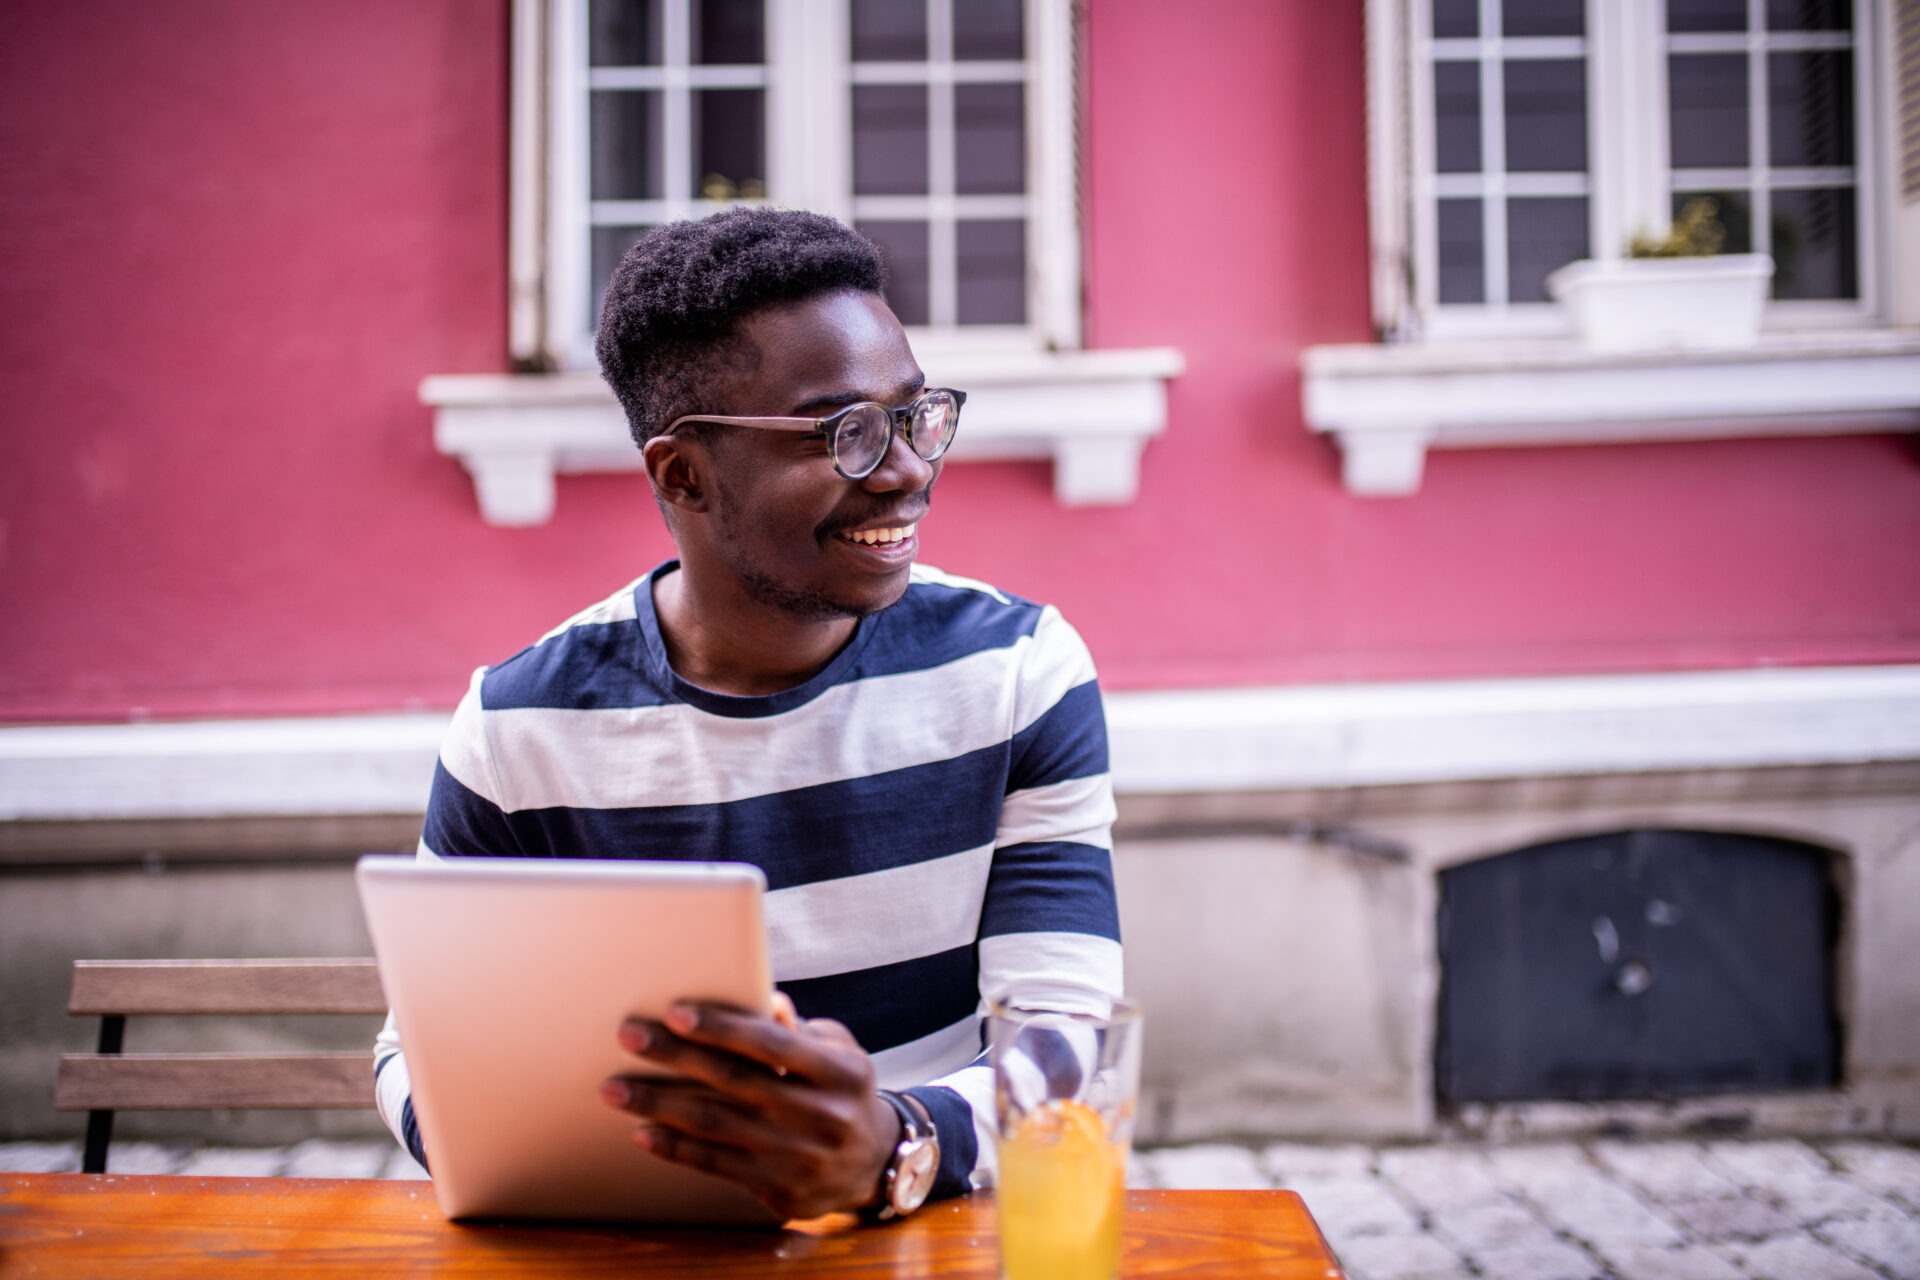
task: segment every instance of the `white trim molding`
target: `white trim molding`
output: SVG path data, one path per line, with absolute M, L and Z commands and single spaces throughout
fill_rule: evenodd
M 968 406 L 950 458 L 954 461 L 1042 457 L 1054 462 L 1054 496 L 1066 506 L 1130 503 L 1138 493 L 1140 457 L 1148 441 L 1165 431 L 1167 413 L 1166 382 L 1185 370 L 1181 352 L 1170 348 L 1047 352 L 955 351 L 928 350 L 923 356 L 931 382 L 967 389 Z M 554 514 L 556 475 L 611 471 L 639 472 L 643 465 L 618 404 L 596 374 L 440 375 L 422 381 L 420 398 L 435 409 L 435 444 L 439 452 L 459 459 L 473 477 L 482 518 L 492 525 L 542 525 Z
M 1752 348 L 1717 352 L 1597 353 L 1569 341 L 1325 346 L 1307 348 L 1302 356 L 1304 413 L 1310 428 L 1333 437 L 1342 452 L 1344 486 L 1356 495 L 1407 495 L 1419 490 L 1428 449 L 1912 431 L 1920 427 L 1920 330 L 1768 333 Z
M 1106 698 L 1115 789 L 1123 794 L 1211 793 L 1712 769 L 1834 765 L 1920 760 L 1920 665 L 1110 693 Z M 160 724 L 0 728 L 0 821 L 405 814 L 422 811 L 448 716 L 437 712 L 299 719 Z

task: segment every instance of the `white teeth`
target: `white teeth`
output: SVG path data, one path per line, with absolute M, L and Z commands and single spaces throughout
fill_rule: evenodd
M 900 541 L 912 533 L 912 526 L 858 531 L 845 535 L 849 540 L 868 545 L 890 544 Z

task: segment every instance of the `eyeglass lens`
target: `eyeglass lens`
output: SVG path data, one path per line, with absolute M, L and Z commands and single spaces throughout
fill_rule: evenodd
M 852 478 L 861 478 L 877 469 L 891 440 L 893 414 L 879 405 L 859 405 L 841 417 L 834 432 L 832 451 L 837 469 Z M 951 396 L 937 392 L 918 397 L 909 408 L 903 427 L 907 442 L 917 455 L 929 461 L 941 457 L 957 423 L 957 405 Z

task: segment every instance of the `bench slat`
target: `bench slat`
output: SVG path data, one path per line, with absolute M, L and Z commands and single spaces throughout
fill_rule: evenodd
M 53 1104 L 57 1110 L 284 1108 L 361 1109 L 375 1106 L 372 1052 L 283 1053 L 62 1055 Z
M 373 959 L 288 959 L 121 961 L 76 961 L 69 1007 L 71 1015 L 228 1014 L 384 1014 L 388 1008 Z

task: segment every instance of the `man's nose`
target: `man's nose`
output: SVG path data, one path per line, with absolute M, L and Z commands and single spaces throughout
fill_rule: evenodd
M 918 492 L 929 486 L 937 474 L 938 463 L 931 463 L 920 457 L 910 446 L 904 432 L 896 431 L 879 466 L 860 483 L 871 492 Z

